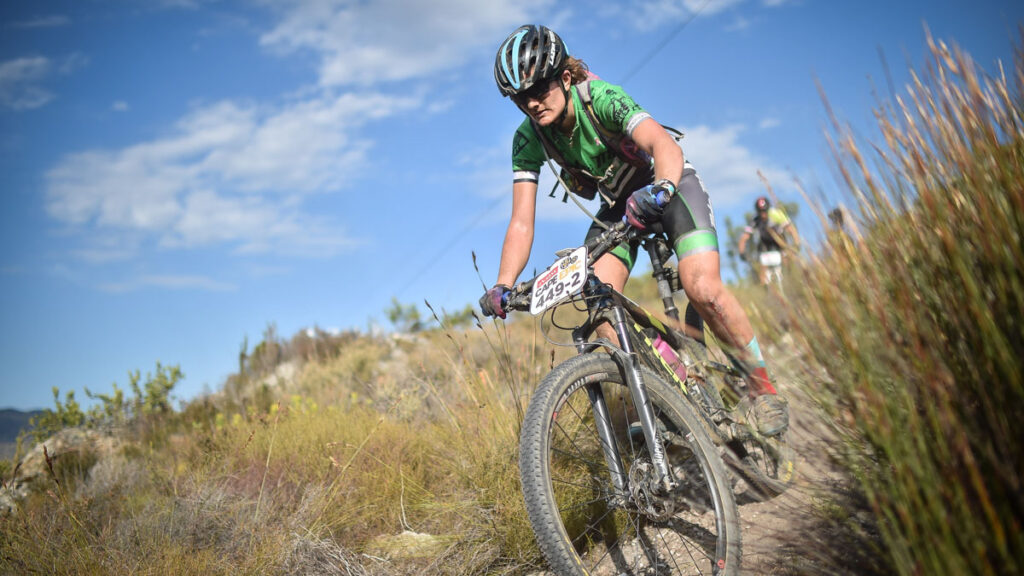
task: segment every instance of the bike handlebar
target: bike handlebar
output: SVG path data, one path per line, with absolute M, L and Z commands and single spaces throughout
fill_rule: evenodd
M 596 260 L 624 241 L 632 241 L 644 232 L 623 221 L 616 223 L 584 244 L 587 248 L 588 257 L 586 266 L 588 273 Z M 505 310 L 528 310 L 533 286 L 539 275 L 515 285 L 508 294 L 503 306 Z

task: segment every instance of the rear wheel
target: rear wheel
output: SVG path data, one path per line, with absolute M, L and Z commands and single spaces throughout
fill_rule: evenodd
M 608 355 L 597 353 L 574 357 L 552 370 L 534 394 L 523 423 L 520 451 L 520 470 L 527 511 L 540 547 L 557 574 L 617 575 L 621 574 L 730 575 L 739 574 L 741 544 L 738 514 L 725 468 L 717 451 L 688 402 L 672 387 L 645 367 L 642 372 L 668 463 L 679 486 L 667 493 L 660 491 L 631 396 L 617 365 Z M 598 432 L 591 398 L 604 398 L 614 446 L 604 446 Z M 605 453 L 613 451 L 621 462 L 624 480 L 617 487 Z

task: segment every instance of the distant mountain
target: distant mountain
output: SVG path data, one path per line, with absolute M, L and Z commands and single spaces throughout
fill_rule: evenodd
M 14 443 L 22 430 L 27 429 L 31 418 L 41 413 L 41 410 L 26 412 L 10 409 L 2 409 L 0 412 L 0 443 Z

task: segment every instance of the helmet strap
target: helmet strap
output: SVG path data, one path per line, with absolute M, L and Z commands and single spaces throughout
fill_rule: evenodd
M 565 88 L 565 87 L 560 76 L 559 79 L 559 87 L 563 94 L 565 104 L 562 111 L 556 120 L 556 124 L 560 130 L 567 116 L 569 107 L 571 103 L 571 98 L 569 89 Z

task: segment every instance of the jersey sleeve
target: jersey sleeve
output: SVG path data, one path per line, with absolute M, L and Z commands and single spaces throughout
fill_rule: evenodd
M 538 181 L 540 169 L 546 158 L 541 144 L 528 120 L 524 120 L 515 133 L 513 138 L 512 155 L 513 181 L 518 182 L 523 181 L 534 182 Z
M 774 207 L 769 209 L 768 213 L 769 223 L 774 226 L 783 227 L 790 223 L 790 219 L 783 210 Z
M 591 82 L 591 98 L 595 115 L 602 126 L 612 131 L 622 133 L 630 136 L 637 125 L 651 115 L 638 105 L 621 87 L 603 81 L 595 80 Z

